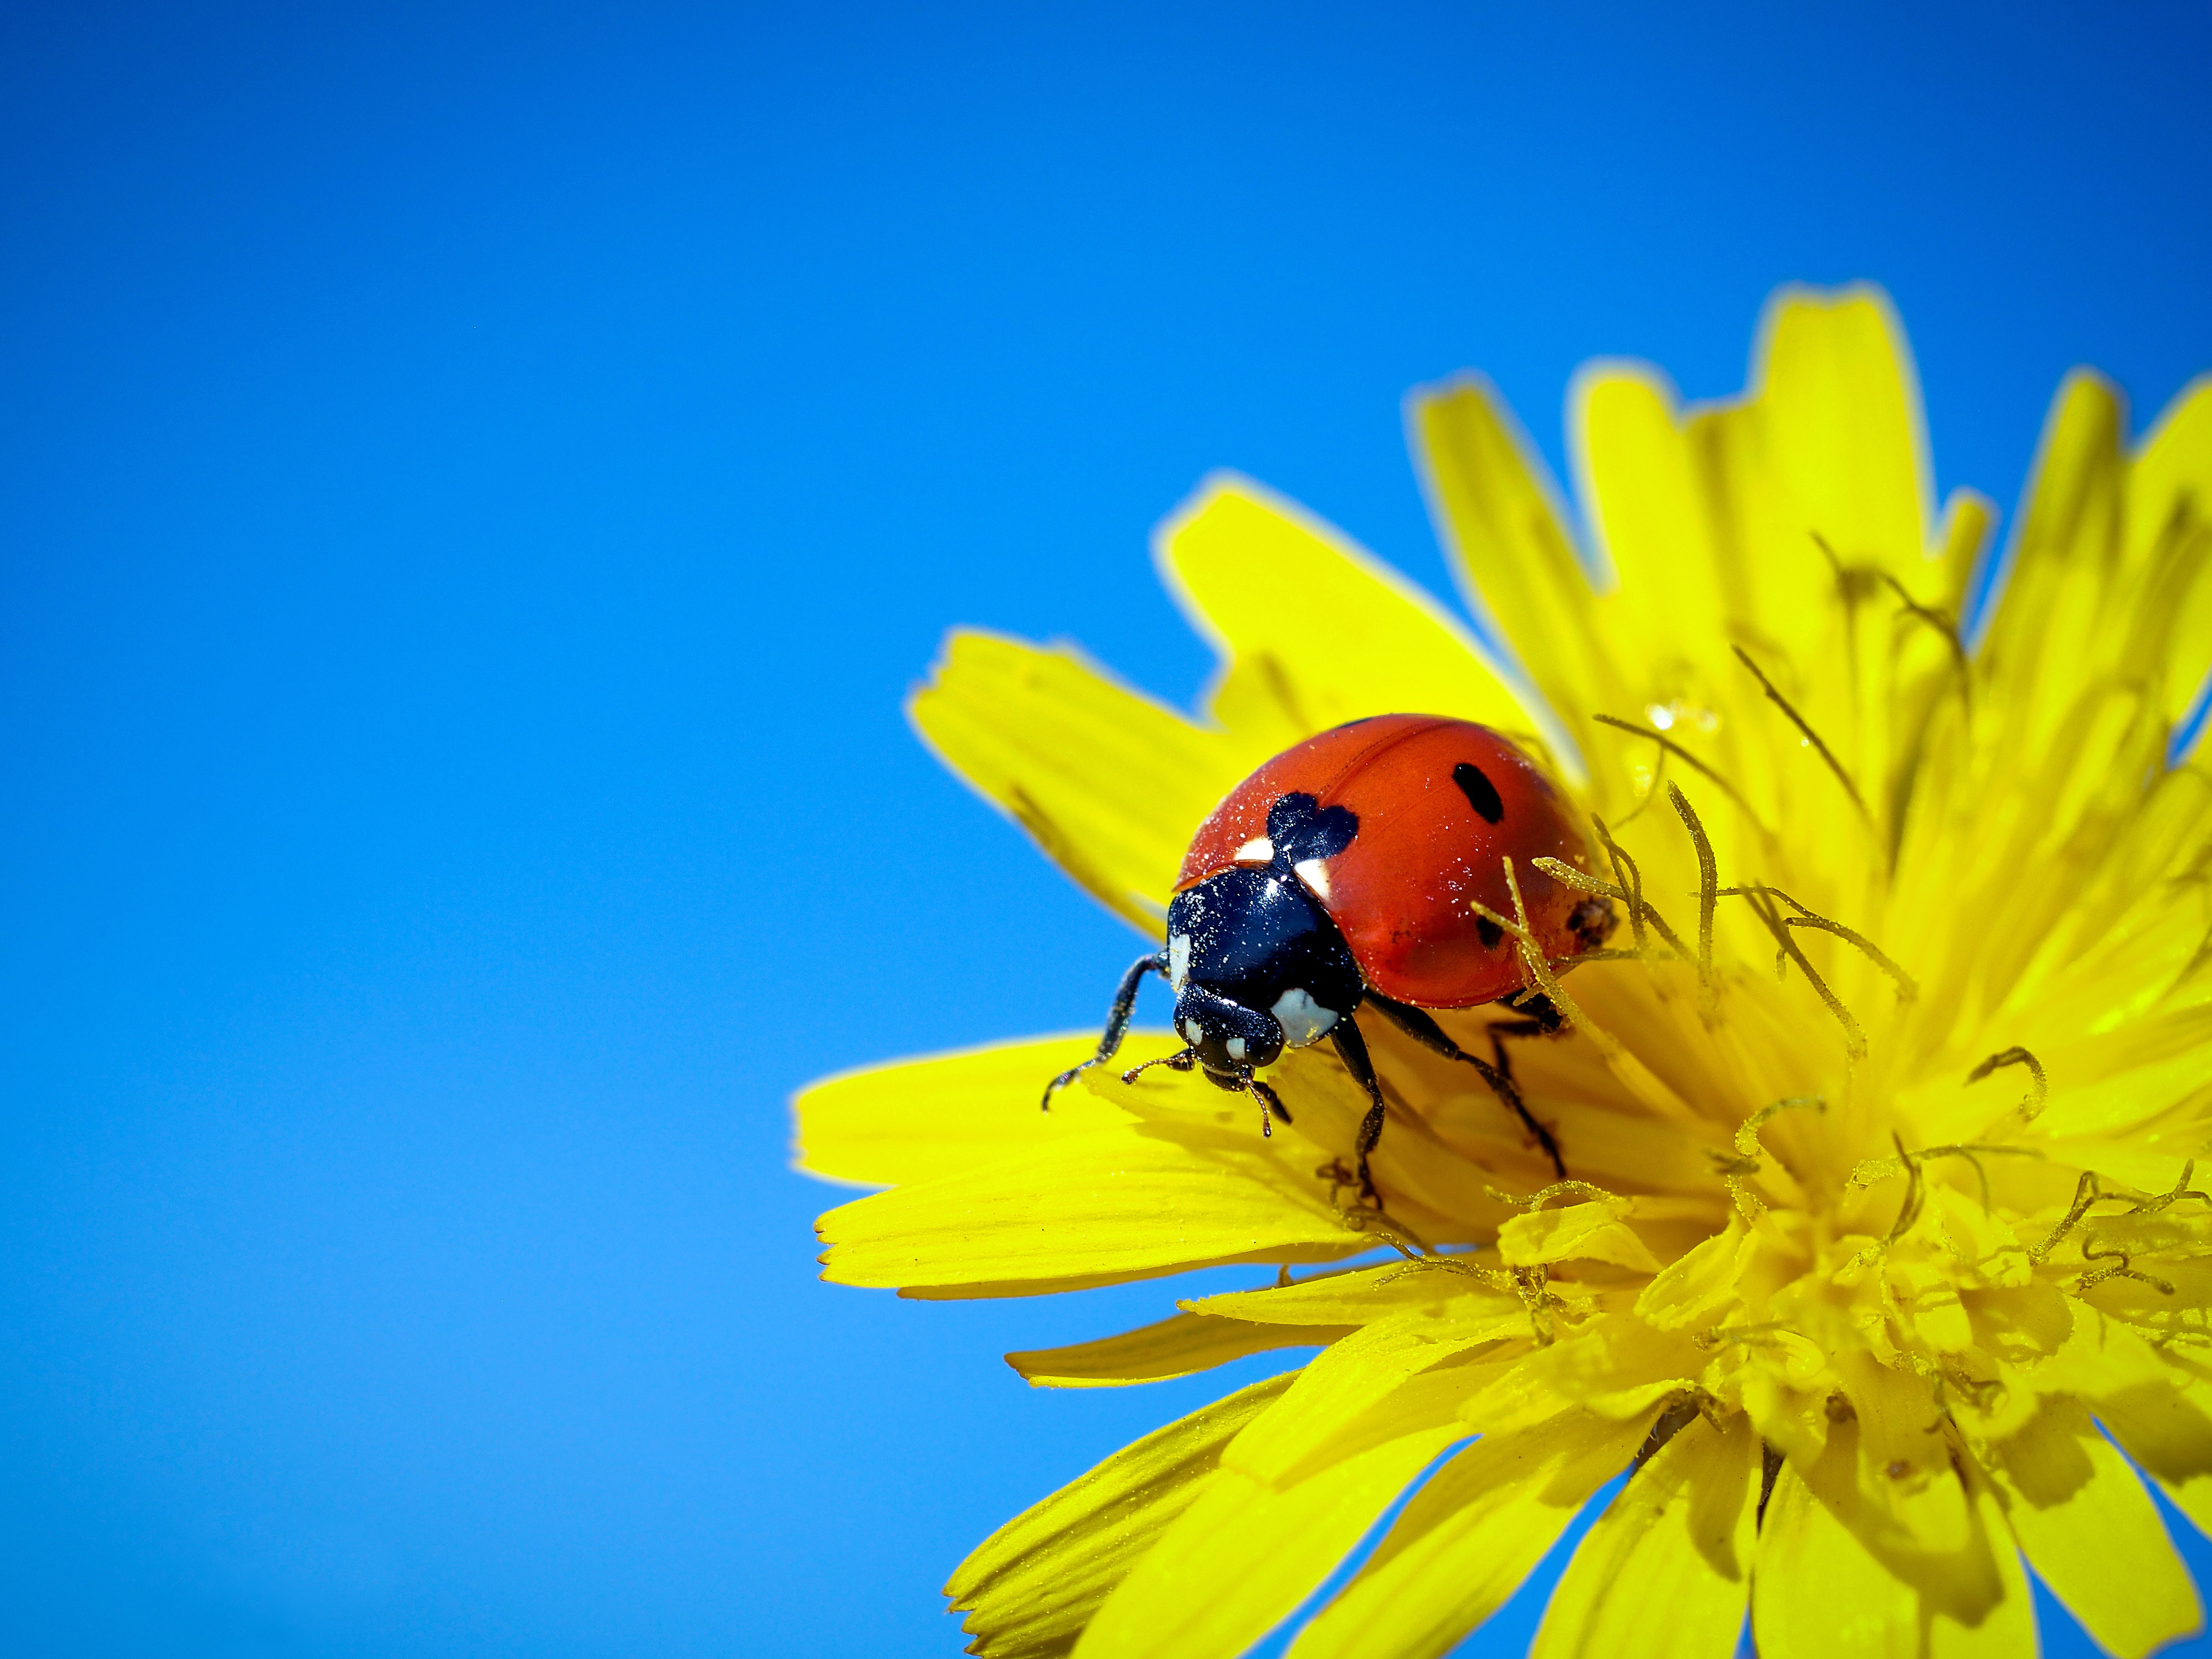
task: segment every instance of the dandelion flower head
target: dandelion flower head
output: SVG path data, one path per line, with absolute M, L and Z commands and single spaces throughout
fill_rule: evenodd
M 1154 944 L 1193 829 L 1255 766 L 1312 733 L 1365 714 L 1422 711 L 1484 722 L 1544 761 L 1588 821 L 1588 886 L 1621 917 L 1610 948 L 1566 974 L 1523 950 L 1565 1029 L 1511 1046 L 1512 1079 L 1570 1179 L 1495 1087 L 1384 1027 L 1369 1031 L 1389 1111 L 1375 1162 L 1379 1212 L 1346 1182 L 1365 1097 L 1326 1049 L 1293 1050 L 1269 1074 L 1295 1120 L 1263 1139 L 1243 1101 L 1168 1070 L 1094 1069 L 1040 1114 L 1040 1084 L 1091 1051 L 1095 1033 L 925 1059 L 830 1079 L 799 1098 L 801 1167 L 881 1190 L 822 1217 L 826 1279 L 931 1298 L 1043 1294 L 1239 1262 L 1274 1267 L 1272 1284 L 1184 1301 L 1153 1326 L 1009 1360 L 1039 1386 L 1135 1384 L 1294 1346 L 1315 1357 L 1157 1431 L 1006 1524 L 961 1565 L 947 1589 L 984 1656 L 1236 1656 L 1297 1609 L 1416 1478 L 1444 1459 L 1290 1646 L 1297 1659 L 1442 1655 L 1500 1607 L 1594 1493 L 1632 1470 L 1567 1564 L 1535 1643 L 1539 1655 L 1732 1656 L 1747 1618 L 1761 1656 L 2033 1653 L 2030 1568 L 2110 1652 L 2141 1656 L 2198 1627 L 2199 1603 L 2144 1480 L 2212 1527 L 2212 775 L 2190 757 L 2212 647 L 2212 384 L 2194 386 L 2136 441 L 2114 387 L 2084 372 L 2060 388 L 1986 613 L 1966 628 L 1998 514 L 1970 491 L 1934 507 L 1910 357 L 1878 293 L 1778 295 L 1741 400 L 1684 410 L 1649 369 L 1595 365 L 1570 400 L 1581 531 L 1487 385 L 1468 378 L 1417 392 L 1408 421 L 1440 536 L 1501 649 L 1311 515 L 1237 477 L 1215 477 L 1159 533 L 1161 569 L 1222 662 L 1200 711 L 1188 716 L 1120 684 L 1071 649 L 957 632 L 911 713 L 926 741 L 1087 890 Z M 1509 1009 L 1438 1016 L 1473 1050 Z M 1164 1033 L 1132 1038 L 1127 1065 L 1175 1050 Z

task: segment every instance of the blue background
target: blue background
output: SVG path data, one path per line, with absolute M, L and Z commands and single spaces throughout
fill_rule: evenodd
M 1076 638 L 1141 684 L 1187 699 L 1209 665 L 1153 584 L 1146 531 L 1212 465 L 1239 466 L 1448 592 L 1400 437 L 1404 390 L 1467 365 L 1493 374 L 1555 464 L 1568 374 L 1600 352 L 1650 356 L 1694 396 L 1737 388 L 1759 304 L 1782 279 L 1884 281 L 1913 332 L 1940 477 L 2013 500 L 2060 374 L 2100 363 L 2151 414 L 2212 356 L 2206 26 L 2173 9 L 1546 9 L 1543 21 L 1463 6 L 789 8 L 14 5 L 0 22 L 0 762 L 6 927 L 0 986 L 0 1643 L 35 1654 L 951 1654 L 935 1586 L 989 1527 L 1131 1436 L 1218 1390 L 1219 1377 L 1131 1391 L 1030 1392 L 996 1357 L 1158 1316 L 1162 1286 L 1001 1305 L 916 1304 L 814 1283 L 810 1218 L 840 1196 L 787 1171 L 785 1096 L 813 1074 L 903 1053 L 1094 1022 L 1131 943 L 920 750 L 898 708 L 950 623 Z

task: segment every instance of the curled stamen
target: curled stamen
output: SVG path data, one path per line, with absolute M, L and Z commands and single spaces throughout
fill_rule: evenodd
M 1801 1109 L 1825 1112 L 1825 1097 L 1817 1093 L 1782 1098 L 1763 1107 L 1744 1121 L 1734 1137 L 1738 1153 L 1747 1158 L 1756 1158 L 1762 1149 L 1758 1139 L 1758 1132 L 1771 1119 L 1785 1111 Z
M 1917 1162 L 1951 1157 L 1964 1159 L 1974 1169 L 1979 1183 L 1984 1210 L 1992 1209 L 1992 1194 L 1987 1172 L 1979 1160 L 1985 1156 L 2013 1156 L 2041 1158 L 2044 1155 L 2039 1148 L 1997 1145 L 1961 1143 L 1927 1146 L 1906 1155 Z
M 1407 1257 L 1405 1263 L 1376 1276 L 1375 1282 L 1378 1286 L 1389 1284 L 1409 1273 L 1432 1269 L 1454 1273 L 1475 1280 L 1491 1289 L 1518 1293 L 1518 1287 L 1510 1272 L 1485 1267 L 1458 1256 L 1441 1254 L 1416 1255 L 1401 1249 Z
M 2188 1183 L 2193 1174 L 2196 1161 L 2192 1159 L 2185 1162 L 2175 1186 L 2171 1191 L 2146 1200 L 2125 1213 L 2145 1215 L 2158 1213 L 2180 1200 L 2192 1198 L 2212 1204 L 2212 1197 L 2203 1192 L 2188 1188 Z
M 1862 1161 L 1855 1165 L 1847 1182 L 1848 1187 L 1869 1187 L 1900 1173 L 1917 1171 L 1926 1163 L 1940 1158 L 1956 1158 L 1967 1161 L 1976 1172 L 1981 1192 L 1981 1202 L 1985 1212 L 1992 1207 L 1992 1194 L 1987 1173 L 1980 1161 L 1984 1156 L 2019 1156 L 2040 1159 L 2044 1155 L 2039 1148 L 1967 1143 L 1934 1146 L 1907 1151 L 1893 1133 L 1899 1146 L 1898 1157 Z M 2033 1250 L 2028 1251 L 2031 1260 L 2042 1259 Z
M 1747 800 L 1724 776 L 1679 744 L 1654 729 L 1607 714 L 1596 714 L 1590 717 L 1596 722 L 1655 742 L 1662 751 L 1675 756 L 1719 787 L 1739 809 L 1756 824 L 1759 821 Z M 1653 790 L 1656 791 L 1659 781 L 1655 777 Z M 1675 789 L 1671 782 L 1668 785 L 1670 793 Z
M 1971 663 L 1958 629 L 1946 614 L 1917 603 L 1893 574 L 1882 571 L 1881 577 L 1899 599 L 1903 611 L 1920 621 L 1936 631 L 1948 647 L 1958 678 L 1962 699 L 1971 711 L 1972 682 Z
M 1591 1200 L 1619 1203 L 1626 1201 L 1620 1196 L 1589 1182 L 1573 1179 L 1566 1179 L 1553 1183 L 1526 1197 L 1513 1195 L 1494 1187 L 1486 1187 L 1486 1193 L 1498 1201 L 1534 1212 L 1553 1198 L 1569 1194 L 1580 1194 Z
M 1737 1210 L 1748 1225 L 1758 1226 L 1767 1212 L 1766 1206 L 1749 1185 L 1748 1177 L 1762 1172 L 1761 1147 L 1757 1137 L 1759 1129 L 1779 1113 L 1792 1109 L 1825 1110 L 1825 1099 L 1818 1094 L 1785 1097 L 1762 1108 L 1745 1120 L 1735 1134 L 1735 1157 L 1708 1150 Z
M 1906 1196 L 1897 1218 L 1886 1238 L 1885 1243 L 1893 1243 L 1901 1238 L 1917 1218 L 1924 1200 L 1924 1190 L 1919 1162 L 1906 1152 L 1900 1138 L 1893 1132 L 1893 1141 L 1907 1175 L 1908 1187 Z
M 1626 902 L 1629 896 L 1624 889 L 1589 874 L 1557 859 L 1540 856 L 1531 860 L 1533 866 L 1547 875 L 1577 891 Z
M 1547 1291 L 1548 1266 L 1540 1264 L 1532 1267 L 1519 1267 L 1512 1270 L 1517 1291 L 1529 1311 L 1534 1338 L 1538 1346 L 1550 1346 L 1557 1335 L 1550 1310 L 1555 1305 L 1565 1305 Z
M 1702 823 L 1678 786 L 1668 784 L 1670 799 L 1693 842 L 1700 871 L 1698 958 L 1702 1009 L 1709 1022 L 1717 1013 L 1717 999 L 1713 975 L 1713 926 L 1718 885 L 1716 857 Z
M 1861 951 L 1894 981 L 1899 1003 L 1910 1003 L 1917 1000 L 1918 988 L 1915 979 L 1864 935 L 1819 915 L 1783 890 L 1769 886 L 1765 890 L 1798 913 L 1796 916 L 1784 918 L 1784 926 L 1808 927 L 1834 934 Z
M 2041 1246 L 2029 1249 L 2030 1261 L 2039 1264 L 2046 1261 L 2059 1243 L 2081 1219 L 2088 1209 L 2102 1194 L 2099 1189 L 2098 1178 L 2094 1171 L 2084 1171 L 2078 1181 L 2075 1200 L 2068 1212 Z
M 2085 1292 L 2098 1285 L 2116 1278 L 2125 1278 L 2147 1284 L 2167 1296 L 2174 1295 L 2174 1286 L 2169 1282 L 2152 1275 L 2132 1269 L 2129 1253 L 2122 1249 L 2106 1250 L 2098 1249 L 2094 1241 L 2083 1244 L 2081 1254 L 2085 1261 L 2118 1259 L 2118 1266 L 2097 1268 L 2082 1273 L 2077 1281 L 2077 1292 Z
M 1602 820 L 1593 815 L 1592 824 L 1614 868 L 1616 878 L 1628 892 L 1632 924 L 1639 952 L 1647 948 L 1642 930 L 1646 921 L 1678 956 L 1686 960 L 1690 954 L 1677 934 L 1644 897 L 1640 868 L 1632 856 L 1618 846 Z
M 1534 988 L 1548 1000 L 1559 1013 L 1609 1060 L 1620 1054 L 1620 1044 L 1610 1034 L 1595 1026 L 1565 990 L 1529 930 L 1527 911 L 1510 855 L 1505 855 L 1500 860 L 1516 914 L 1510 921 L 1476 900 L 1468 902 L 1472 909 L 1515 939 L 1526 977 L 1537 981 Z
M 2040 1062 L 2027 1048 L 2014 1046 L 1988 1057 L 1974 1067 L 1966 1080 L 1968 1085 L 1984 1079 L 2002 1067 L 2016 1065 L 2027 1066 L 2032 1077 L 2031 1094 L 2021 1101 L 2017 1109 L 2022 1127 L 2034 1121 L 2047 1103 L 2049 1091 L 2047 1076 Z
M 1809 963 L 1789 931 L 1763 885 L 1728 889 L 1729 895 L 1744 897 L 1774 937 L 1780 950 L 1797 968 L 1844 1029 L 1847 1054 L 1853 1059 L 1863 1058 L 1868 1052 L 1865 1036 L 1854 1016 Z
M 1640 895 L 1624 885 L 1609 883 L 1556 859 L 1540 855 L 1531 860 L 1532 866 L 1574 890 L 1620 902 L 1628 907 L 1638 945 L 1634 950 L 1585 950 L 1571 957 L 1554 959 L 1553 967 L 1563 967 L 1595 961 L 1642 958 L 1645 955 Z
M 1772 684 L 1765 673 L 1740 645 L 1732 647 L 1737 658 L 1759 680 L 1767 698 L 1779 708 L 1824 761 L 1844 790 L 1869 829 L 1873 828 L 1871 816 L 1855 782 L 1820 737 Z

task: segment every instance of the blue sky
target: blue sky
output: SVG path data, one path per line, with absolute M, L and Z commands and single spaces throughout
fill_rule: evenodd
M 996 1357 L 1158 1316 L 1163 1287 L 1002 1305 L 916 1304 L 814 1283 L 810 1218 L 837 1195 L 786 1170 L 786 1096 L 825 1070 L 1097 1018 L 1130 941 L 919 750 L 898 704 L 952 623 L 1074 639 L 1143 686 L 1187 700 L 1210 665 L 1153 582 L 1146 535 L 1210 467 L 1237 466 L 1304 502 L 1439 592 L 1449 591 L 1401 445 L 1403 391 L 1464 367 L 1491 374 L 1556 466 L 1562 393 L 1583 358 L 1647 356 L 1695 397 L 1738 387 L 1759 304 L 1778 282 L 1881 280 L 1912 331 L 1939 479 L 2013 501 L 2058 377 L 2094 362 L 2129 389 L 2140 425 L 2212 357 L 2208 27 L 2191 9 L 1240 7 L 16 7 L 0 21 L 0 778 L 6 895 L 0 1194 L 0 1622 L 42 1655 L 951 1654 L 934 1587 L 990 1526 L 1221 1380 L 1125 1391 L 1030 1392 Z

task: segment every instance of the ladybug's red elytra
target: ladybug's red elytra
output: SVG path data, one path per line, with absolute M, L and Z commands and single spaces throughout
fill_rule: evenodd
M 1549 779 L 1510 741 L 1478 724 L 1436 716 L 1392 714 L 1357 720 L 1318 734 L 1269 761 L 1230 793 L 1199 829 L 1182 866 L 1161 950 L 1139 959 L 1122 977 L 1097 1054 L 1051 1081 L 1044 1098 L 1119 1050 L 1144 975 L 1159 972 L 1176 994 L 1174 1027 L 1188 1046 L 1159 1063 L 1186 1071 L 1195 1064 L 1217 1085 L 1255 1095 L 1263 1113 L 1291 1121 L 1274 1090 L 1256 1074 L 1285 1052 L 1328 1037 L 1371 1103 L 1359 1134 L 1358 1176 L 1363 1198 L 1379 1203 L 1367 1163 L 1384 1125 L 1384 1101 L 1354 1012 L 1369 1005 L 1433 1051 L 1474 1066 L 1536 1135 L 1562 1176 L 1565 1166 L 1553 1137 L 1523 1108 L 1498 1045 L 1494 1065 L 1462 1050 L 1425 1010 L 1463 1008 L 1516 996 L 1516 1021 L 1492 1034 L 1557 1029 L 1558 1014 L 1526 981 L 1516 945 L 1473 906 L 1514 914 L 1502 861 L 1511 857 L 1530 933 L 1550 961 L 1565 961 L 1604 944 L 1616 921 L 1608 900 L 1591 898 L 1546 875 L 1533 861 L 1542 857 L 1586 869 L 1589 854 L 1573 816 Z

